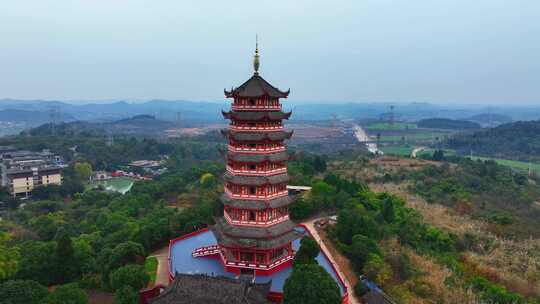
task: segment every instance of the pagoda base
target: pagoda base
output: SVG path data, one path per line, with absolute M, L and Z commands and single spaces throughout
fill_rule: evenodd
M 219 260 L 227 272 L 239 275 L 247 272 L 251 272 L 255 275 L 267 276 L 280 271 L 291 266 L 294 258 L 294 254 L 285 256 L 277 260 L 270 264 L 261 264 L 239 261 L 231 261 L 226 258 L 223 253 L 223 249 L 219 249 L 219 245 L 211 245 L 209 246 L 199 247 L 192 252 L 192 257 L 205 258 L 214 258 Z
M 193 257 L 193 253 L 199 248 L 215 246 L 218 246 L 216 238 L 210 230 L 205 228 L 171 240 L 169 246 L 169 281 L 172 282 L 176 273 L 193 274 L 205 274 L 213 276 L 224 276 L 232 278 L 237 278 L 241 268 L 236 267 L 228 267 L 224 265 L 219 254 Z M 273 303 L 281 301 L 283 297 L 283 288 L 286 280 L 292 272 L 291 260 L 272 269 L 271 274 L 265 275 L 258 273 L 255 277 L 255 282 L 263 283 L 271 280 L 272 283 L 267 299 Z M 342 304 L 348 304 L 348 290 L 339 274 L 322 248 L 319 256 L 316 258 L 318 262 L 331 276 L 339 286 L 342 297 Z M 305 235 L 310 235 L 309 231 L 304 225 L 299 225 L 296 229 Z M 300 246 L 300 238 L 292 242 L 293 250 L 298 250 Z M 148 303 L 143 300 L 143 304 Z

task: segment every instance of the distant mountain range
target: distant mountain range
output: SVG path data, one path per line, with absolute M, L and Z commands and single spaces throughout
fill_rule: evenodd
M 140 115 L 153 115 L 156 119 L 176 123 L 181 122 L 184 126 L 223 122 L 220 112 L 230 107 L 230 101 L 220 103 L 177 100 L 173 101 L 158 100 L 136 103 L 121 101 L 106 103 L 70 103 L 57 101 L 0 99 L 0 122 L 4 121 L 23 122 L 30 128 L 50 121 L 53 117 L 56 122 L 67 121 L 111 122 Z M 442 118 L 468 120 L 492 126 L 513 120 L 529 120 L 540 119 L 540 107 L 509 107 L 505 108 L 473 106 L 443 106 L 426 103 L 391 104 L 396 107 L 391 111 L 389 103 L 335 103 L 313 104 L 284 100 L 282 105 L 285 111 L 293 110 L 292 121 L 330 120 L 335 118 L 343 120 L 362 119 L 378 119 L 382 117 L 387 117 L 390 113 L 399 120 L 414 121 L 429 118 Z
M 66 122 L 55 125 L 54 131 L 56 135 L 64 135 L 64 136 L 85 134 L 100 135 L 104 136 L 108 134 L 116 134 L 147 135 L 162 136 L 165 130 L 178 127 L 177 123 L 157 119 L 153 116 L 149 115 L 138 115 L 133 117 L 110 122 L 96 122 L 80 121 Z M 52 130 L 51 125 L 47 123 L 26 131 L 29 135 L 36 136 L 45 136 L 52 135 Z

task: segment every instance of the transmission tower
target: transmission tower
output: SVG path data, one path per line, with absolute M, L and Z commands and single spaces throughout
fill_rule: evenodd
M 55 136 L 56 134 L 56 125 L 58 122 L 60 118 L 60 111 L 58 107 L 56 106 L 51 106 L 49 109 L 49 118 L 50 128 L 52 136 Z
M 389 122 L 390 126 L 394 126 L 395 120 L 395 112 L 394 114 L 395 105 L 390 105 Z
M 176 112 L 176 122 L 177 126 L 179 126 L 181 121 L 181 112 L 177 111 L 179 112 Z

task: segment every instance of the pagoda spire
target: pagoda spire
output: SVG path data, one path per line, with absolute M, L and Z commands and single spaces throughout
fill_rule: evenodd
M 256 46 L 254 58 L 253 62 L 254 74 L 257 75 L 259 74 L 258 69 L 259 71 L 260 63 L 260 59 L 258 48 L 258 35 L 256 35 Z

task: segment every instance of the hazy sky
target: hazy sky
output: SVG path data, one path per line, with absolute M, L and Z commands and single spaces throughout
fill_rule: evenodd
M 540 104 L 540 0 L 398 0 L 304 1 L 298 0 L 276 1 L 203 1 L 157 0 L 147 1 L 95 0 L 66 1 L 38 0 L 0 0 L 0 98 L 49 99 L 71 100 L 76 99 L 154 99 L 223 100 L 223 88 L 239 85 L 251 75 L 255 33 L 259 34 L 262 76 L 281 89 L 291 88 L 290 99 L 299 101 L 406 102 L 412 101 L 445 103 L 526 104 Z

